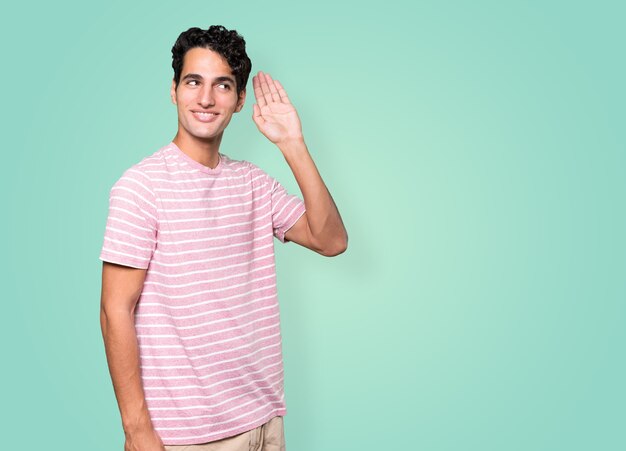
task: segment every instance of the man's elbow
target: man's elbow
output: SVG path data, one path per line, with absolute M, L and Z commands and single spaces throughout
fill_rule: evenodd
M 324 246 L 320 248 L 319 253 L 324 256 L 329 257 L 333 257 L 341 254 L 347 250 L 348 242 L 348 238 L 346 233 L 344 236 L 338 238 L 328 243 Z

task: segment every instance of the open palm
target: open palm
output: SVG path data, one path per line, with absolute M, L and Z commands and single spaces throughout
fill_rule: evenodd
M 276 144 L 290 140 L 302 138 L 302 131 L 299 117 L 295 108 L 291 103 L 285 90 L 278 80 L 273 80 L 269 74 L 259 72 L 253 79 L 253 84 L 254 92 L 257 103 L 253 105 L 253 119 L 258 129 L 272 142 Z

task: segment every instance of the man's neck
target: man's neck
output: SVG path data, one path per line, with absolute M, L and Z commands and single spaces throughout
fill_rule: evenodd
M 221 135 L 217 139 L 209 141 L 204 141 L 188 137 L 179 133 L 173 139 L 174 144 L 191 158 L 199 163 L 212 169 L 218 165 L 219 161 L 219 148 L 221 141 Z

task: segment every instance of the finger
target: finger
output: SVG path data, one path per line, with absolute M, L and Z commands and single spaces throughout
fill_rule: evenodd
M 260 77 L 257 75 L 253 77 L 253 85 L 254 93 L 257 103 L 261 106 L 265 106 L 267 102 L 266 103 L 265 98 L 262 91 Z
M 284 88 L 281 83 L 277 80 L 274 80 L 275 83 L 278 89 L 278 92 L 283 103 L 290 104 L 291 104 L 290 100 Z
M 262 91 L 266 102 L 268 103 L 273 102 L 273 100 L 269 86 L 266 76 L 263 72 L 259 72 L 259 73 L 261 84 Z
M 281 101 L 280 94 L 279 96 L 278 90 L 272 78 L 269 74 L 265 74 L 268 84 L 270 91 L 271 96 L 273 101 L 276 102 L 280 103 Z

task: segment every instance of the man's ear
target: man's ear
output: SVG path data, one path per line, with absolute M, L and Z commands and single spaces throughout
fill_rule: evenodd
M 172 80 L 172 84 L 170 94 L 172 103 L 175 105 L 177 104 L 176 99 L 176 85 L 175 80 Z
M 246 94 L 246 90 L 245 89 L 240 92 L 239 97 L 235 111 L 236 112 L 240 112 L 244 105 L 245 101 Z

